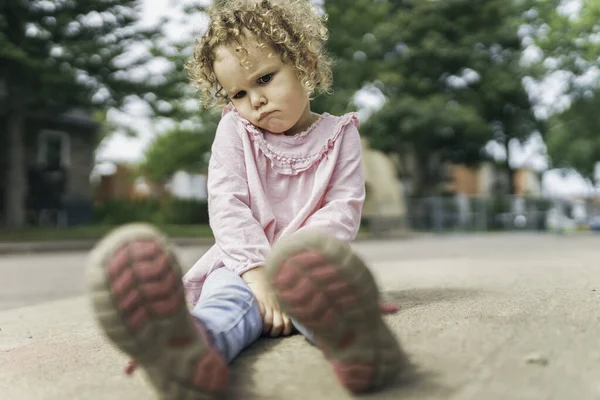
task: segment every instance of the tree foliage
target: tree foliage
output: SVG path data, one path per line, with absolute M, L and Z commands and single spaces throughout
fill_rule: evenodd
M 27 118 L 31 115 L 56 115 L 72 109 L 84 109 L 93 113 L 105 111 L 111 107 L 117 108 L 126 107 L 131 101 L 144 101 L 155 115 L 174 115 L 178 109 L 164 100 L 181 98 L 184 89 L 184 76 L 175 68 L 166 68 L 158 73 L 153 73 L 151 63 L 155 66 L 160 58 L 172 67 L 177 58 L 166 56 L 152 42 L 160 36 L 160 30 L 143 28 L 139 26 L 141 0 L 118 0 L 36 1 L 15 0 L 2 2 L 0 6 L 0 80 L 4 90 L 0 119 L 4 125 L 0 131 L 9 147 L 5 194 L 6 223 L 11 226 L 22 226 L 25 220 L 24 205 L 27 186 L 24 138 Z
M 333 101 L 344 106 L 343 99 L 367 83 L 374 83 L 388 99 L 383 108 L 372 116 L 361 129 L 362 133 L 370 137 L 372 146 L 416 161 L 413 177 L 418 195 L 435 189 L 441 162 L 446 161 L 475 164 L 482 160 L 482 147 L 490 140 L 497 140 L 507 147 L 511 139 L 525 140 L 537 126 L 528 95 L 521 82 L 524 71 L 520 68 L 521 42 L 517 33 L 522 9 L 513 3 L 500 0 L 477 2 L 467 0 L 427 1 L 359 1 L 331 0 L 325 2 L 325 10 L 330 15 L 329 26 L 332 33 L 329 49 L 338 59 L 334 77 L 334 92 L 342 92 L 341 101 L 333 97 Z M 345 110 L 353 106 L 346 101 Z
M 561 2 L 554 0 L 544 0 L 537 3 L 529 18 L 530 36 L 541 51 L 539 64 L 540 76 L 546 77 L 558 72 L 566 72 L 561 75 L 568 82 L 566 91 L 570 104 L 566 110 L 554 109 L 557 113 L 549 117 L 548 124 L 549 128 L 546 139 L 549 154 L 555 167 L 563 167 L 574 168 L 588 178 L 593 178 L 595 168 L 600 159 L 600 121 L 598 114 L 600 107 L 600 90 L 598 83 L 600 76 L 600 24 L 600 3 L 594 0 L 583 0 L 579 2 Z
M 533 2 L 532 7 L 526 15 L 526 28 L 528 39 L 541 50 L 539 67 L 542 75 L 562 70 L 570 72 L 570 89 L 574 91 L 574 95 L 581 94 L 581 90 L 586 91 L 585 87 L 578 87 L 577 79 L 589 72 L 590 68 L 600 68 L 598 57 L 600 50 L 600 3 L 595 0 L 540 0 Z
M 156 137 L 145 153 L 145 160 L 141 168 L 144 175 L 155 182 L 163 182 L 167 180 L 178 171 L 183 171 L 191 173 L 199 173 L 206 172 L 209 154 L 219 120 L 221 114 L 208 112 L 204 114 L 204 122 L 200 128 L 176 128 Z
M 182 88 L 176 83 L 184 83 L 179 73 L 174 69 L 155 75 L 149 69 L 149 62 L 156 63 L 159 50 L 153 47 L 152 40 L 160 36 L 160 30 L 156 28 L 142 28 L 139 24 L 141 0 L 87 0 L 83 1 L 40 2 L 17 1 L 5 2 L 0 15 L 0 68 L 9 98 L 7 105 L 9 112 L 17 112 L 37 110 L 59 112 L 78 107 L 93 108 L 120 107 L 132 96 L 137 96 L 152 106 L 158 114 L 165 113 L 165 109 L 160 107 L 160 100 L 180 97 Z
M 550 118 L 550 128 L 547 135 L 547 143 L 548 151 L 556 167 L 573 168 L 586 177 L 593 180 L 596 165 L 600 159 L 600 88 L 593 93 L 576 98 L 567 110 Z
M 323 5 L 328 17 L 327 25 L 330 32 L 327 48 L 336 61 L 333 70 L 333 85 L 331 94 L 318 96 L 312 103 L 313 110 L 318 113 L 327 112 L 338 115 L 356 108 L 352 100 L 355 93 L 365 85 L 374 81 L 377 77 L 375 70 L 377 59 L 373 57 L 369 57 L 365 51 L 377 44 L 377 40 L 372 36 L 372 31 L 375 25 L 387 19 L 385 3 L 380 1 L 330 0 L 325 0 Z

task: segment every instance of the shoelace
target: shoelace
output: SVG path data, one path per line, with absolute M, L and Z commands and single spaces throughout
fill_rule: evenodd
M 397 305 L 389 303 L 380 303 L 379 306 L 381 313 L 385 315 L 389 314 L 393 314 L 399 311 L 400 307 Z
M 131 375 L 134 373 L 137 367 L 137 365 L 135 361 L 134 360 L 130 360 L 128 364 L 125 368 L 124 370 L 125 374 L 130 376 Z

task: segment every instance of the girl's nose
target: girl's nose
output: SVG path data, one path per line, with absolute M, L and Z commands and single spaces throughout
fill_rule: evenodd
M 266 97 L 261 93 L 255 93 L 251 95 L 251 101 L 252 105 L 256 110 L 267 103 Z

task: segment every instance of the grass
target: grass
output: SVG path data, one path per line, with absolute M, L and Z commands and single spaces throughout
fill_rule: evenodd
M 94 240 L 99 239 L 116 227 L 115 226 L 105 225 L 90 225 L 88 226 L 82 226 L 62 228 L 38 227 L 27 228 L 8 230 L 0 230 L 0 242 L 42 242 L 68 240 Z M 177 238 L 213 238 L 212 231 L 208 225 L 165 225 L 157 227 L 163 232 L 170 237 Z
M 95 240 L 99 239 L 116 227 L 111 225 L 88 225 L 62 228 L 42 227 L 32 227 L 10 230 L 0 229 L 0 242 L 8 243 L 13 242 L 45 242 L 58 241 L 81 240 Z M 213 239 L 212 231 L 208 225 L 162 225 L 157 227 L 168 236 L 172 238 L 204 238 Z M 363 235 L 368 234 L 368 229 L 362 225 L 358 235 Z

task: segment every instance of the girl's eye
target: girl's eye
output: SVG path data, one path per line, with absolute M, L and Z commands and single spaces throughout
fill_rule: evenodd
M 237 93 L 233 96 L 233 99 L 239 99 L 243 98 L 246 93 L 245 91 L 241 91 Z
M 261 84 L 266 84 L 270 82 L 272 80 L 273 74 L 268 74 L 264 76 L 260 78 L 259 77 L 258 83 Z

